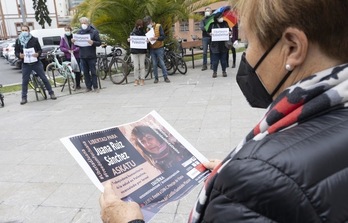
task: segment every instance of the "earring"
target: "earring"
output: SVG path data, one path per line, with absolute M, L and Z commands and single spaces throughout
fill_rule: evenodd
M 288 71 L 292 71 L 293 69 L 290 64 L 286 64 L 285 69 Z

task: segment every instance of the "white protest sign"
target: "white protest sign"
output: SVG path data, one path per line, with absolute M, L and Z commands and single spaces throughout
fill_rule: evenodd
M 212 36 L 212 41 L 228 41 L 229 39 L 229 28 L 216 28 L 211 30 L 213 31 L 211 32 Z
M 90 34 L 73 34 L 73 39 L 75 40 L 74 44 L 81 47 L 91 46 L 88 42 L 90 39 Z
M 147 37 L 145 36 L 130 36 L 130 48 L 135 49 L 147 49 Z
M 151 40 L 152 37 L 155 37 L 155 33 L 153 28 L 151 28 L 146 34 L 147 39 L 149 40 L 151 44 L 153 44 L 157 41 L 155 40 Z
M 37 57 L 34 57 L 33 55 L 35 52 L 34 48 L 30 48 L 26 49 L 24 47 L 23 51 L 24 55 L 24 63 L 31 63 L 36 62 L 38 61 Z

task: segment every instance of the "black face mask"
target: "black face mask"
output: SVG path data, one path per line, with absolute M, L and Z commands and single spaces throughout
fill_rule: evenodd
M 236 79 L 239 86 L 242 92 L 246 98 L 249 104 L 253 107 L 262 108 L 266 108 L 270 105 L 273 100 L 273 97 L 289 76 L 292 73 L 289 71 L 275 89 L 272 94 L 269 94 L 260 80 L 256 72 L 257 68 L 273 48 L 279 40 L 279 38 L 264 54 L 257 63 L 254 68 L 247 62 L 245 55 L 245 51 L 242 55 L 241 60 L 237 74 Z

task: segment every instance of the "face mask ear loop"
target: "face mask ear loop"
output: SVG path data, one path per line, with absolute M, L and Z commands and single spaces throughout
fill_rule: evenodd
M 293 71 L 288 71 L 286 75 L 285 75 L 281 81 L 277 86 L 271 95 L 272 99 L 273 97 L 276 93 L 277 93 L 280 88 L 288 78 L 292 72 Z
M 255 72 L 256 70 L 261 63 L 266 57 L 278 42 L 280 39 L 281 38 L 277 38 L 277 39 L 273 45 L 267 50 L 259 60 L 255 66 L 254 69 Z

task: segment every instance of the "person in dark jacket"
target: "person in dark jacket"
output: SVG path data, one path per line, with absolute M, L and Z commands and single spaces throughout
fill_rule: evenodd
M 86 92 L 92 91 L 92 87 L 95 92 L 99 92 L 98 85 L 96 70 L 96 62 L 97 58 L 96 53 L 96 47 L 100 46 L 101 42 L 98 30 L 95 29 L 90 23 L 88 18 L 83 17 L 79 19 L 81 25 L 81 29 L 79 30 L 77 34 L 84 35 L 89 35 L 90 39 L 87 41 L 89 45 L 87 46 L 79 46 L 79 52 L 82 69 L 84 75 L 86 87 Z M 76 40 L 73 38 L 74 39 L 71 40 L 74 44 Z
M 30 33 L 29 26 L 25 25 L 21 25 L 21 33 L 16 41 L 15 46 L 15 53 L 16 57 L 23 60 L 22 69 L 22 91 L 21 95 L 22 99 L 20 103 L 22 105 L 27 103 L 27 98 L 28 86 L 30 78 L 32 71 L 35 71 L 37 75 L 41 78 L 49 94 L 51 99 L 55 100 L 57 99 L 47 78 L 44 70 L 43 65 L 39 58 L 42 52 L 40 44 L 37 38 L 33 37 Z
M 145 75 L 145 60 L 147 51 L 146 47 L 145 49 L 137 48 L 131 48 L 130 50 L 131 56 L 132 62 L 133 60 L 134 70 L 134 76 L 135 80 L 134 85 L 136 86 L 140 84 L 142 86 L 144 85 Z M 138 19 L 135 24 L 135 26 L 130 34 L 131 38 L 133 37 L 131 36 L 141 36 L 146 37 L 145 33 L 142 19 Z
M 232 27 L 231 44 L 235 43 L 235 41 L 238 41 L 238 24 L 236 24 L 236 25 Z M 234 46 L 232 44 L 229 49 L 233 52 L 232 53 L 232 59 L 233 65 L 232 63 L 232 68 L 235 68 L 236 66 L 236 50 Z M 229 50 L 227 52 L 227 67 L 229 67 Z
M 246 98 L 252 107 L 266 108 L 265 114 L 258 123 L 222 162 L 209 162 L 204 165 L 212 170 L 190 215 L 188 222 L 278 223 L 326 223 L 347 222 L 348 216 L 348 136 L 348 41 L 347 17 L 348 1 L 330 0 L 294 0 L 290 1 L 276 0 L 238 0 L 237 6 L 240 19 L 239 27 L 243 34 L 243 40 L 248 41 L 248 47 L 242 56 L 237 75 L 237 82 Z M 108 186 L 104 190 L 108 197 L 101 196 L 102 213 L 113 215 L 109 222 L 117 222 L 122 212 L 129 223 L 141 217 L 140 208 L 133 203 L 126 203 L 115 197 Z M 323 36 L 322 29 L 327 31 Z
M 61 38 L 60 45 L 60 49 L 63 53 L 64 51 L 65 61 L 71 61 L 71 54 L 73 54 L 76 59 L 77 63 L 80 65 L 79 47 L 72 43 L 72 41 L 71 41 L 73 36 L 72 33 L 72 28 L 68 25 L 64 28 L 65 30 L 65 35 Z M 73 73 L 75 73 L 76 85 L 76 89 L 81 89 L 80 84 L 80 79 L 81 75 L 80 71 L 76 72 Z
M 213 41 L 213 38 L 212 41 L 210 45 L 210 49 L 211 59 L 212 63 L 213 73 L 212 77 L 215 78 L 217 77 L 217 71 L 219 63 L 221 64 L 222 71 L 222 75 L 223 77 L 227 77 L 226 69 L 227 67 L 227 54 L 229 49 L 227 48 L 225 42 L 227 41 Z M 229 28 L 228 24 L 225 20 L 224 22 L 221 12 L 214 17 L 214 22 L 210 24 L 210 25 L 207 31 L 211 36 L 212 34 L 212 29 L 225 28 Z
M 211 39 L 211 35 L 205 30 L 205 26 L 207 21 L 207 19 L 211 14 L 212 10 L 210 7 L 206 7 L 205 10 L 204 14 L 204 18 L 200 21 L 200 28 L 202 31 L 202 40 L 203 54 L 203 58 L 202 71 L 207 70 L 207 66 L 208 50 L 210 47 Z M 211 65 L 210 66 L 212 69 Z

